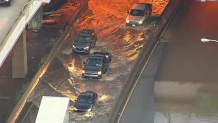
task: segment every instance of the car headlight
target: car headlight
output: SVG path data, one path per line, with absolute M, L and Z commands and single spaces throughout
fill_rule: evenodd
M 76 106 L 75 108 L 74 106 L 74 110 L 77 110 Z
M 91 111 L 91 108 L 87 110 L 87 111 Z
M 83 70 L 82 73 L 85 73 L 85 70 Z
M 72 47 L 75 49 L 76 47 L 73 45 Z
M 87 50 L 91 47 L 89 46 L 88 46 L 83 49 Z
M 126 20 L 126 23 L 129 23 L 129 20 Z
M 98 75 L 101 75 L 103 73 L 100 71 L 98 71 Z
M 139 24 L 143 24 L 143 21 L 139 21 Z

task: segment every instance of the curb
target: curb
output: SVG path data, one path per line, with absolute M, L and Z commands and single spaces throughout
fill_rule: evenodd
M 157 27 L 159 28 L 155 35 L 150 35 L 147 41 L 140 52 L 134 64 L 134 66 L 129 75 L 116 101 L 115 105 L 112 110 L 110 114 L 108 123 L 118 123 L 119 119 L 123 116 L 120 116 L 122 112 L 120 113 L 123 107 L 123 105 L 130 97 L 129 95 L 131 91 L 133 91 L 131 87 L 134 85 L 137 78 L 137 75 L 138 77 L 142 69 L 141 65 L 142 66 L 144 62 L 148 61 L 149 58 L 156 45 L 159 43 L 159 39 L 162 35 L 165 30 L 171 21 L 174 15 L 178 9 L 182 0 L 178 0 L 178 3 L 176 4 L 172 2 L 175 2 L 175 0 L 170 0 L 170 1 L 165 9 L 161 15 L 161 19 L 158 22 Z M 171 3 L 173 7 L 174 4 L 175 4 L 175 8 L 171 7 Z M 168 13 L 166 12 L 172 11 L 172 13 Z M 165 17 L 170 16 L 167 18 Z
M 85 0 L 81 7 L 72 18 L 69 23 L 69 24 L 65 29 L 65 30 L 60 37 L 50 52 L 49 57 L 48 55 L 47 59 L 42 66 L 37 72 L 30 83 L 30 84 L 21 98 L 14 108 L 6 122 L 7 123 L 15 123 L 22 111 L 24 106 L 25 106 L 26 102 L 28 97 L 34 89 L 38 83 L 40 78 L 42 77 L 47 70 L 53 60 L 56 56 L 60 49 L 63 44 L 64 40 L 68 37 L 68 34 L 71 30 L 76 22 L 81 16 L 88 8 L 88 0 Z

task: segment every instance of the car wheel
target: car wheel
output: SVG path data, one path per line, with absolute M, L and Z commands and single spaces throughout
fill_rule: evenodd
M 90 50 L 85 54 L 90 55 Z
M 104 71 L 104 75 L 106 73 L 107 69 Z
M 103 78 L 102 77 L 102 75 L 97 78 L 99 79 Z
M 73 49 L 72 50 L 72 55 L 75 53 Z
M 93 106 L 91 110 L 92 111 L 94 111 L 95 110 L 95 106 Z

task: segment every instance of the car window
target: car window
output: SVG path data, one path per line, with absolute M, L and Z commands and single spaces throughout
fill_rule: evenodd
M 142 10 L 133 9 L 130 11 L 130 15 L 135 16 L 144 16 L 144 11 Z
M 102 60 L 101 59 L 91 58 L 87 61 L 87 64 L 85 65 L 90 66 L 102 66 Z
M 89 35 L 80 35 L 76 38 L 76 42 L 85 43 L 89 43 L 92 37 Z
M 88 95 L 89 96 L 81 95 L 83 96 L 80 95 L 77 100 L 77 103 L 92 103 L 93 101 L 92 96 Z

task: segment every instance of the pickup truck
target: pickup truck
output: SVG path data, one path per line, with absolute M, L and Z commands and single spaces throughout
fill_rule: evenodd
M 82 77 L 95 78 L 102 78 L 102 74 L 106 73 L 107 69 L 108 70 L 111 60 L 111 54 L 107 52 L 94 52 L 94 53 L 90 55 L 90 56 L 87 60 L 86 62 L 82 62 L 85 64 L 82 74 Z
M 0 4 L 6 4 L 4 5 L 10 6 L 11 5 L 11 1 L 13 0 L 0 0 Z
M 131 10 L 131 11 L 126 12 L 128 13 L 128 15 L 126 19 L 126 25 L 129 26 L 141 26 L 146 22 L 147 18 L 149 18 L 151 16 L 152 12 L 152 4 L 144 3 L 138 3 L 134 4 Z

